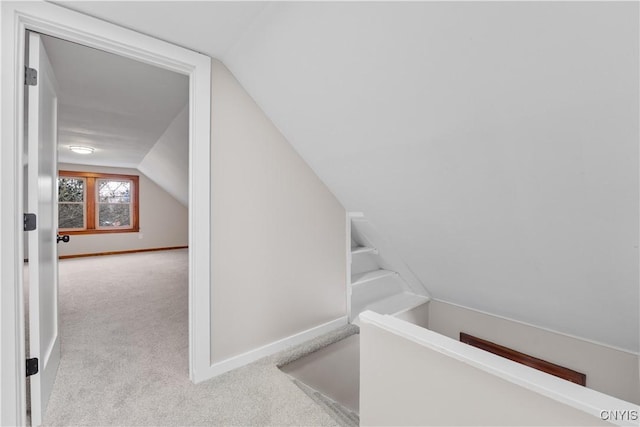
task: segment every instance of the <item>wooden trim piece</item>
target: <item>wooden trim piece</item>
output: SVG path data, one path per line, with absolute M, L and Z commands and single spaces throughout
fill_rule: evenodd
M 94 231 L 95 227 L 95 179 L 86 179 L 89 177 L 83 176 L 85 180 L 86 184 L 85 203 L 86 209 L 85 228 L 84 232 L 89 232 Z M 69 229 L 67 230 L 61 230 L 59 231 L 71 232 L 75 232 L 76 230 Z M 59 175 L 66 175 L 66 171 L 59 171 Z
M 460 331 L 460 341 L 462 342 L 489 352 L 555 376 L 586 387 L 586 375 L 582 373 L 552 363 L 517 351 L 486 340 L 481 339 Z
M 96 253 L 81 254 L 69 255 L 63 255 L 59 256 L 59 259 L 65 259 L 87 257 L 102 256 L 127 254 L 144 252 L 163 251 L 168 250 L 187 249 L 189 246 L 176 246 L 174 247 L 151 248 L 143 249 L 128 250 L 116 251 L 112 251 Z
M 58 234 L 63 235 L 92 235 L 99 234 L 122 233 L 133 233 L 140 232 L 140 229 L 135 229 L 129 228 L 123 229 L 118 228 L 114 229 L 95 229 L 77 230 L 73 231 L 69 229 L 63 229 L 58 232 Z
M 58 173 L 61 176 L 73 177 L 88 178 L 111 179 L 117 180 L 118 179 L 130 179 L 138 176 L 134 175 L 118 174 L 111 173 L 91 172 L 68 170 L 59 170 Z

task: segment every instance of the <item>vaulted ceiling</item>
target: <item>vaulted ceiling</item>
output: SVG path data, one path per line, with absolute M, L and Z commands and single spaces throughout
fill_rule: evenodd
M 601 2 L 291 2 L 276 3 L 160 2 L 61 2 L 69 7 L 221 59 L 230 69 L 308 163 L 349 210 L 363 211 L 393 244 L 433 297 L 636 352 L 639 348 L 638 196 L 639 58 L 638 4 Z
M 109 166 L 136 167 L 163 134 L 171 122 L 186 105 L 188 100 L 188 77 L 115 55 L 44 35 L 43 41 L 58 82 L 59 110 L 59 162 Z M 97 151 L 88 156 L 71 152 L 68 147 L 74 145 L 90 146 Z

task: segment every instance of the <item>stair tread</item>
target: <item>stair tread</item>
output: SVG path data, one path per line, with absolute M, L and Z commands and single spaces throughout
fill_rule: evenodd
M 358 304 L 354 304 L 355 312 L 359 315 L 362 311 L 370 310 L 380 314 L 387 314 L 394 315 L 417 307 L 429 301 L 428 297 L 408 292 L 400 292 L 374 302 L 358 307 Z
M 351 249 L 351 253 L 352 255 L 368 253 L 372 253 L 377 254 L 377 249 L 372 247 L 360 246 Z
M 361 285 L 365 283 L 386 277 L 394 276 L 399 273 L 389 270 L 379 269 L 378 270 L 374 270 L 356 274 L 352 275 L 351 282 L 352 287 Z

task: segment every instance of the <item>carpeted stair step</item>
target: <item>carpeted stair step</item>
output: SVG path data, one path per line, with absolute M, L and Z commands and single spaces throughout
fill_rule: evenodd
M 292 379 L 294 383 L 320 406 L 342 426 L 347 427 L 359 427 L 359 415 L 336 402 L 332 399 L 295 379 Z
M 337 403 L 321 393 L 317 392 L 318 398 L 326 401 L 327 405 L 331 406 L 334 411 L 344 416 L 350 421 L 350 425 L 355 426 L 359 426 L 359 416 L 354 412 Z

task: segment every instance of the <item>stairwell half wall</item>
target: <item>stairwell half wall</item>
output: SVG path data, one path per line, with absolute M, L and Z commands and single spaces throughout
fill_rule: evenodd
M 559 333 L 442 301 L 433 300 L 428 303 L 428 328 L 458 341 L 460 332 L 465 332 L 470 334 L 548 361 L 587 374 L 587 387 L 636 404 L 640 404 L 640 379 L 638 369 L 638 354 L 598 343 Z

